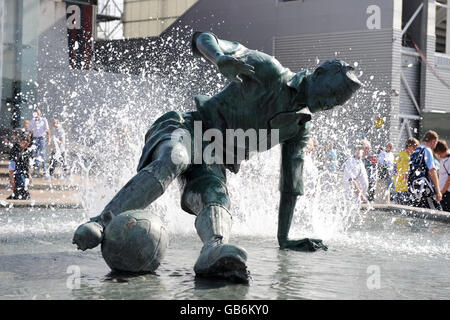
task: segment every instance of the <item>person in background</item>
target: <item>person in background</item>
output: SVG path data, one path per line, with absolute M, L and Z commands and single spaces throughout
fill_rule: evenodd
M 368 178 L 366 170 L 362 160 L 367 157 L 370 150 L 370 141 L 364 140 L 355 146 L 353 156 L 347 159 L 344 165 L 344 192 L 345 200 L 352 202 L 359 203 L 367 203 Z
M 362 142 L 364 146 L 364 150 L 367 155 L 362 161 L 363 161 L 368 177 L 368 182 L 367 201 L 373 201 L 375 198 L 376 187 L 377 175 L 378 170 L 377 169 L 377 156 L 374 154 L 370 154 L 371 150 L 371 143 L 367 140 L 363 140 Z
M 394 160 L 394 180 L 395 190 L 394 201 L 398 204 L 406 205 L 410 205 L 411 203 L 410 195 L 408 191 L 408 185 L 407 183 L 408 177 L 410 156 L 420 143 L 416 138 L 410 138 L 406 141 L 404 150 L 397 154 Z
M 450 152 L 448 148 L 447 144 L 445 140 L 439 140 L 434 150 L 437 155 L 438 155 L 440 159 L 439 176 L 440 189 L 442 194 L 442 199 L 440 203 L 444 211 L 450 211 Z
M 13 193 L 6 199 L 11 200 L 25 200 L 30 199 L 27 183 L 27 178 L 31 182 L 32 179 L 29 168 L 31 152 L 28 148 L 30 144 L 29 143 L 27 134 L 23 131 L 19 131 L 14 138 L 15 142 L 11 149 L 9 158 L 10 158 L 9 166 L 8 166 L 10 182 Z
M 33 143 L 35 163 L 34 166 L 35 170 L 39 171 L 39 163 L 41 163 L 41 173 L 42 175 L 46 174 L 46 144 L 50 142 L 51 137 L 50 130 L 47 119 L 41 116 L 41 111 L 37 108 L 33 114 L 34 119 L 30 121 L 29 129 L 33 137 Z
M 52 122 L 53 131 L 51 147 L 52 147 L 52 151 L 50 159 L 49 170 L 49 175 L 52 177 L 57 166 L 61 166 L 64 170 L 64 174 L 67 175 L 66 155 L 65 152 L 66 135 L 64 130 L 60 123 L 56 118 Z
M 390 200 L 393 200 L 393 196 L 395 192 L 393 184 L 394 161 L 393 146 L 392 142 L 387 142 L 386 149 L 381 151 L 378 157 L 378 165 L 380 174 L 382 180 L 384 180 L 387 186 L 390 193 Z
M 327 148 L 327 151 L 325 163 L 325 169 L 332 173 L 336 172 L 337 168 L 337 153 L 335 149 L 334 148 L 334 144 L 332 140 L 328 141 L 326 148 Z
M 439 184 L 439 178 L 435 166 L 432 150 L 434 150 L 437 144 L 439 137 L 435 131 L 429 130 L 424 135 L 421 143 L 410 156 L 410 167 L 408 175 L 408 189 L 414 197 L 413 204 L 414 206 L 438 210 L 442 210 L 440 203 L 442 196 Z
M 33 139 L 32 133 L 30 127 L 30 120 L 25 120 L 23 130 L 27 136 L 27 138 L 30 144 L 32 143 Z

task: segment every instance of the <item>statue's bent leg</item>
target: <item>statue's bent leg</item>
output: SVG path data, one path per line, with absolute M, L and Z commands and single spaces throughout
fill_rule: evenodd
M 247 252 L 242 248 L 228 243 L 232 221 L 231 215 L 227 209 L 218 205 L 209 205 L 198 215 L 195 222 L 195 226 L 198 234 L 204 244 L 200 254 L 194 266 L 194 270 L 197 276 L 204 277 L 219 277 L 229 279 L 238 282 L 248 282 L 248 274 L 246 265 L 247 257 Z
M 184 172 L 189 165 L 189 159 L 187 151 L 183 145 L 179 143 L 168 140 L 162 142 L 156 149 L 152 157 L 153 161 L 138 172 L 114 197 L 106 206 L 100 215 L 95 217 L 91 218 L 89 222 L 82 225 L 77 229 L 74 236 L 73 243 L 77 244 L 79 249 L 84 250 L 92 248 L 98 245 L 102 240 L 102 236 L 103 230 L 114 216 L 129 210 L 145 208 L 162 195 L 169 184 L 179 175 Z M 174 153 L 178 158 L 176 162 L 172 161 Z
M 182 206 L 184 210 L 196 215 L 195 226 L 198 234 L 204 245 L 194 267 L 195 274 L 200 277 L 214 277 L 223 278 L 237 282 L 248 282 L 248 273 L 246 265 L 247 257 L 246 251 L 242 248 L 234 245 L 228 244 L 232 223 L 232 219 L 229 209 L 230 205 L 229 198 L 225 183 L 225 176 L 220 177 L 220 170 L 215 170 L 210 166 L 208 172 L 201 166 L 195 166 L 195 168 L 182 177 L 187 178 L 182 197 Z

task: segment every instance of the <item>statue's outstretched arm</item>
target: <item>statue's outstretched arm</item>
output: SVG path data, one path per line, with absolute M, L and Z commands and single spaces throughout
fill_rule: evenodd
M 218 40 L 213 34 L 206 32 L 199 33 L 195 33 L 193 40 L 193 52 L 201 55 L 215 65 L 223 75 L 233 81 L 241 82 L 242 80 L 241 76 L 247 76 L 251 78 L 255 77 L 254 67 L 244 62 L 237 59 L 223 50 L 219 44 Z
M 277 238 L 281 249 L 290 249 L 300 251 L 315 251 L 318 249 L 328 249 L 323 245 L 321 240 L 308 238 L 297 240 L 290 240 L 288 237 L 295 208 L 297 197 L 303 194 L 303 173 L 304 151 L 307 143 L 309 130 L 309 121 L 302 126 L 302 129 L 295 138 L 281 145 L 282 156 L 280 178 L 280 192 L 281 192 L 279 209 Z

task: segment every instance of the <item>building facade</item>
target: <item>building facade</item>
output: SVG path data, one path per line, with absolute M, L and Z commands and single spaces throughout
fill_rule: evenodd
M 3 132 L 9 128 L 21 127 L 25 119 L 31 119 L 33 108 L 43 108 L 44 112 L 48 111 L 46 105 L 46 94 L 43 90 L 50 81 L 54 81 L 53 75 L 69 73 L 73 70 L 88 70 L 92 67 L 94 42 L 93 35 L 95 27 L 95 0 L 1 0 L 0 7 L 1 48 L 0 53 L 1 93 L 0 116 L 0 128 Z
M 400 148 L 409 136 L 420 137 L 423 132 L 429 129 L 435 129 L 445 138 L 450 139 L 450 67 L 450 32 L 449 23 L 450 11 L 447 0 L 357 0 L 342 0 L 338 1 L 324 0 L 230 0 L 225 2 L 218 0 L 200 0 L 183 15 L 171 28 L 188 25 L 195 30 L 211 30 L 220 37 L 238 41 L 249 47 L 273 54 L 282 64 L 294 71 L 314 68 L 317 62 L 336 57 L 357 65 L 362 80 L 366 85 L 365 94 L 359 96 L 357 114 L 347 116 L 349 121 L 354 121 L 362 128 L 370 129 L 369 123 L 374 123 L 381 119 L 383 123 L 383 134 L 372 131 L 373 138 L 381 143 L 388 140 L 393 141 Z
M 399 148 L 409 136 L 419 137 L 426 129 L 435 129 L 445 138 L 450 139 L 450 73 L 449 6 L 446 0 L 244 0 L 202 0 L 194 1 L 125 0 L 123 14 L 124 36 L 142 38 L 105 41 L 94 41 L 96 1 L 82 0 L 1 0 L 1 42 L 0 59 L 1 85 L 0 128 L 20 127 L 25 119 L 30 118 L 33 108 L 40 107 L 50 114 L 57 114 L 91 105 L 127 102 L 116 89 L 107 97 L 103 91 L 121 77 L 125 68 L 128 77 L 133 74 L 138 75 L 156 68 L 147 67 L 153 63 L 143 49 L 150 51 L 164 50 L 162 62 L 177 58 L 177 48 L 165 46 L 164 40 L 176 36 L 188 47 L 193 30 L 213 31 L 220 38 L 238 41 L 247 46 L 273 55 L 285 66 L 296 72 L 306 69 L 312 70 L 322 61 L 333 58 L 343 59 L 355 67 L 365 86 L 339 113 L 343 123 L 354 124 L 356 137 L 367 136 L 379 146 L 390 140 Z M 166 21 L 164 27 L 159 28 L 155 21 Z M 77 101 L 70 101 L 67 96 L 77 96 Z M 82 85 L 88 76 L 90 85 Z M 161 33 L 159 38 L 149 36 Z
M 124 38 L 152 37 L 158 36 L 172 24 L 198 0 L 124 0 L 123 19 L 122 18 Z

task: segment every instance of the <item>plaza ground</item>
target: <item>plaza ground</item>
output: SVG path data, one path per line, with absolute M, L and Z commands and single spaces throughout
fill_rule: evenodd
M 30 200 L 7 200 L 6 198 L 12 193 L 9 181 L 8 161 L 4 159 L 0 161 L 0 207 L 46 207 L 81 208 L 81 195 L 79 190 L 82 181 L 80 177 L 74 174 L 67 179 L 57 175 L 53 178 L 47 179 L 40 177 L 34 177 L 30 186 L 29 185 L 30 196 Z

